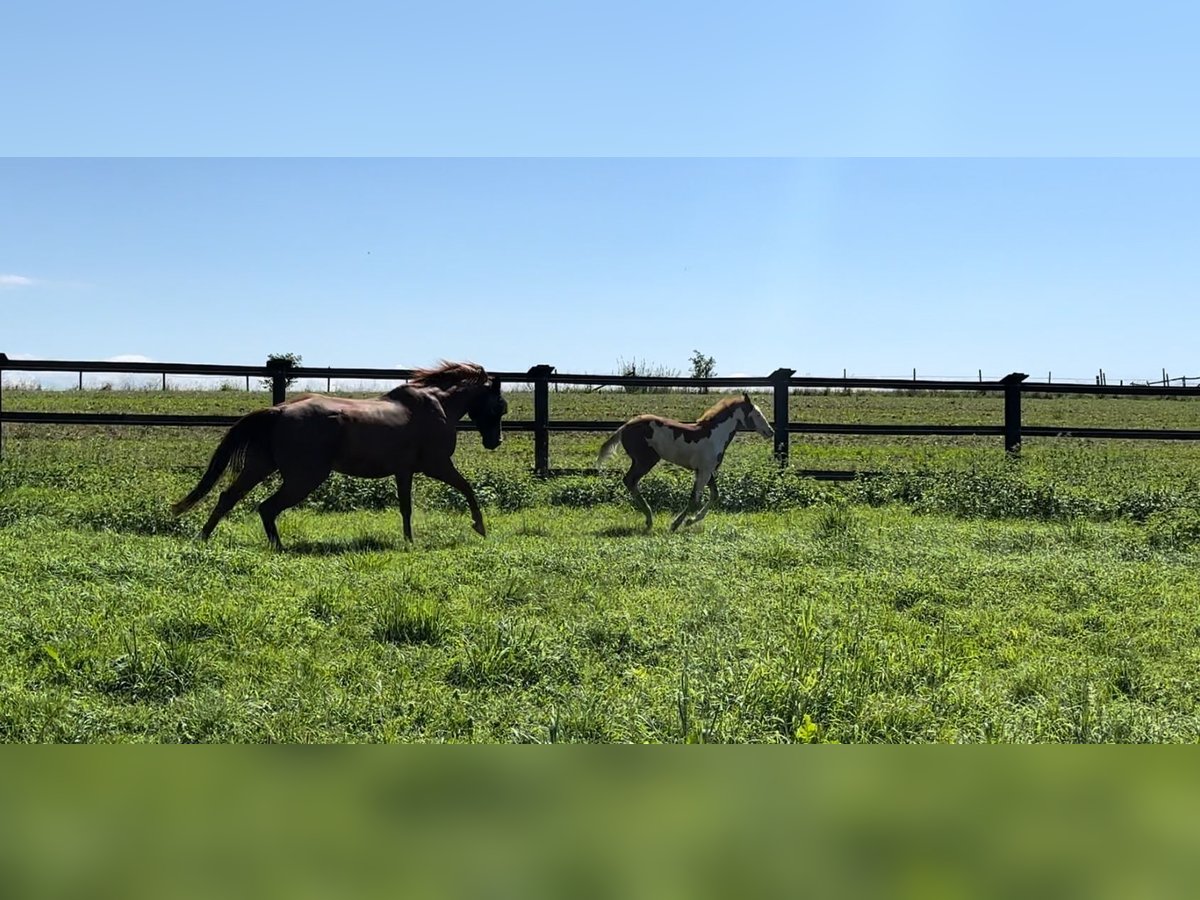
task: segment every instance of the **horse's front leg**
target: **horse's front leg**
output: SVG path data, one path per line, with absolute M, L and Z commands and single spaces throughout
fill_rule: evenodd
M 715 470 L 708 481 L 709 498 L 704 504 L 693 516 L 686 524 L 690 526 L 698 523 L 703 520 L 711 508 L 719 502 L 719 497 Z
M 676 518 L 672 524 L 671 531 L 677 530 L 693 510 L 699 507 L 702 496 L 703 497 L 704 489 L 712 474 L 712 469 L 697 470 L 692 493 L 685 508 Z
M 413 541 L 411 526 L 412 510 L 412 491 L 413 471 L 406 469 L 396 474 L 395 479 L 399 504 L 402 517 L 404 538 L 409 542 Z
M 486 532 L 481 511 L 472 487 L 456 468 L 451 460 L 447 459 L 444 463 L 436 464 L 425 468 L 425 474 L 443 482 L 459 491 L 465 498 L 472 513 L 474 530 L 482 536 L 486 536 Z

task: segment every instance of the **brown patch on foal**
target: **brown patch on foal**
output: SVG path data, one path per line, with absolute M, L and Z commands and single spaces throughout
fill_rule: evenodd
M 637 424 L 636 432 L 648 442 L 650 435 L 650 422 L 654 422 L 681 436 L 686 443 L 695 443 L 708 439 L 720 424 L 733 416 L 745 400 L 738 398 L 725 398 L 712 406 L 701 415 L 695 423 L 683 423 L 672 419 L 650 414 L 642 415 L 634 418 L 625 426 L 627 434 Z M 625 443 L 627 451 L 631 448 Z
M 695 425 L 685 428 L 682 433 L 685 441 L 692 442 L 707 439 L 719 424 L 732 417 L 744 401 L 739 398 L 725 398 L 712 406 L 700 416 Z

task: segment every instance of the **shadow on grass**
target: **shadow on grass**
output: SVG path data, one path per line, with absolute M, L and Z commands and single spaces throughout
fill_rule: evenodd
M 367 535 L 350 538 L 343 538 L 328 540 L 298 540 L 285 544 L 283 553 L 316 556 L 325 556 L 351 553 L 372 552 L 406 549 L 407 544 L 401 539 L 392 538 L 390 539 Z
M 643 536 L 648 536 L 654 532 L 647 531 L 642 523 L 635 525 L 623 525 L 611 526 L 601 529 L 596 532 L 597 536 L 608 538 L 623 538 Z

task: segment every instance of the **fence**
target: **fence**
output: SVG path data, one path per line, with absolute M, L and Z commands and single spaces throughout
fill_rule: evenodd
M 1200 386 L 1072 384 L 1027 381 L 1024 373 L 1012 373 L 997 381 L 956 381 L 878 378 L 796 377 L 793 369 L 779 368 L 767 376 L 705 378 L 562 374 L 549 365 L 537 365 L 524 372 L 493 372 L 503 383 L 532 385 L 534 407 L 533 420 L 504 421 L 505 429 L 534 434 L 534 471 L 540 475 L 550 475 L 549 436 L 556 432 L 612 432 L 621 421 L 552 420 L 549 385 L 605 387 L 769 389 L 773 396 L 774 451 L 781 464 L 787 461 L 791 434 L 838 434 L 904 436 L 1002 436 L 1006 451 L 1017 454 L 1024 437 L 1120 438 L 1146 440 L 1200 440 L 1200 430 L 1138 429 L 1056 426 L 1021 426 L 1021 399 L 1024 394 L 1101 394 L 1107 396 L 1200 396 Z M 80 373 L 101 373 L 162 375 L 199 375 L 271 379 L 273 404 L 284 401 L 289 379 L 407 380 L 414 372 L 402 369 L 293 367 L 279 361 L 263 366 L 90 361 L 14 360 L 0 352 L 0 429 L 4 423 L 161 426 L 229 426 L 238 420 L 236 416 L 105 413 L 52 413 L 3 410 L 3 378 L 5 371 Z M 992 425 L 852 424 L 789 421 L 788 397 L 791 390 L 827 388 L 949 392 L 1002 393 L 1004 400 L 1003 421 Z M 850 477 L 854 473 L 809 473 L 826 477 Z

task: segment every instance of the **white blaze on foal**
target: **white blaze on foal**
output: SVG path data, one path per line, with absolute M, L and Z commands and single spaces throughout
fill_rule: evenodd
M 694 487 L 689 502 L 670 527 L 675 530 L 682 524 L 695 524 L 705 517 L 711 504 L 717 501 L 716 471 L 739 426 L 746 425 L 765 437 L 771 438 L 775 434 L 762 412 L 744 392 L 742 397 L 722 400 L 707 411 L 692 425 L 653 415 L 642 415 L 632 418 L 608 438 L 598 454 L 598 466 L 613 454 L 619 442 L 631 458 L 631 466 L 624 479 L 636 507 L 645 514 L 647 531 L 653 526 L 652 510 L 636 486 L 641 479 L 661 458 L 696 472 Z M 706 484 L 710 494 L 710 501 L 700 506 Z

